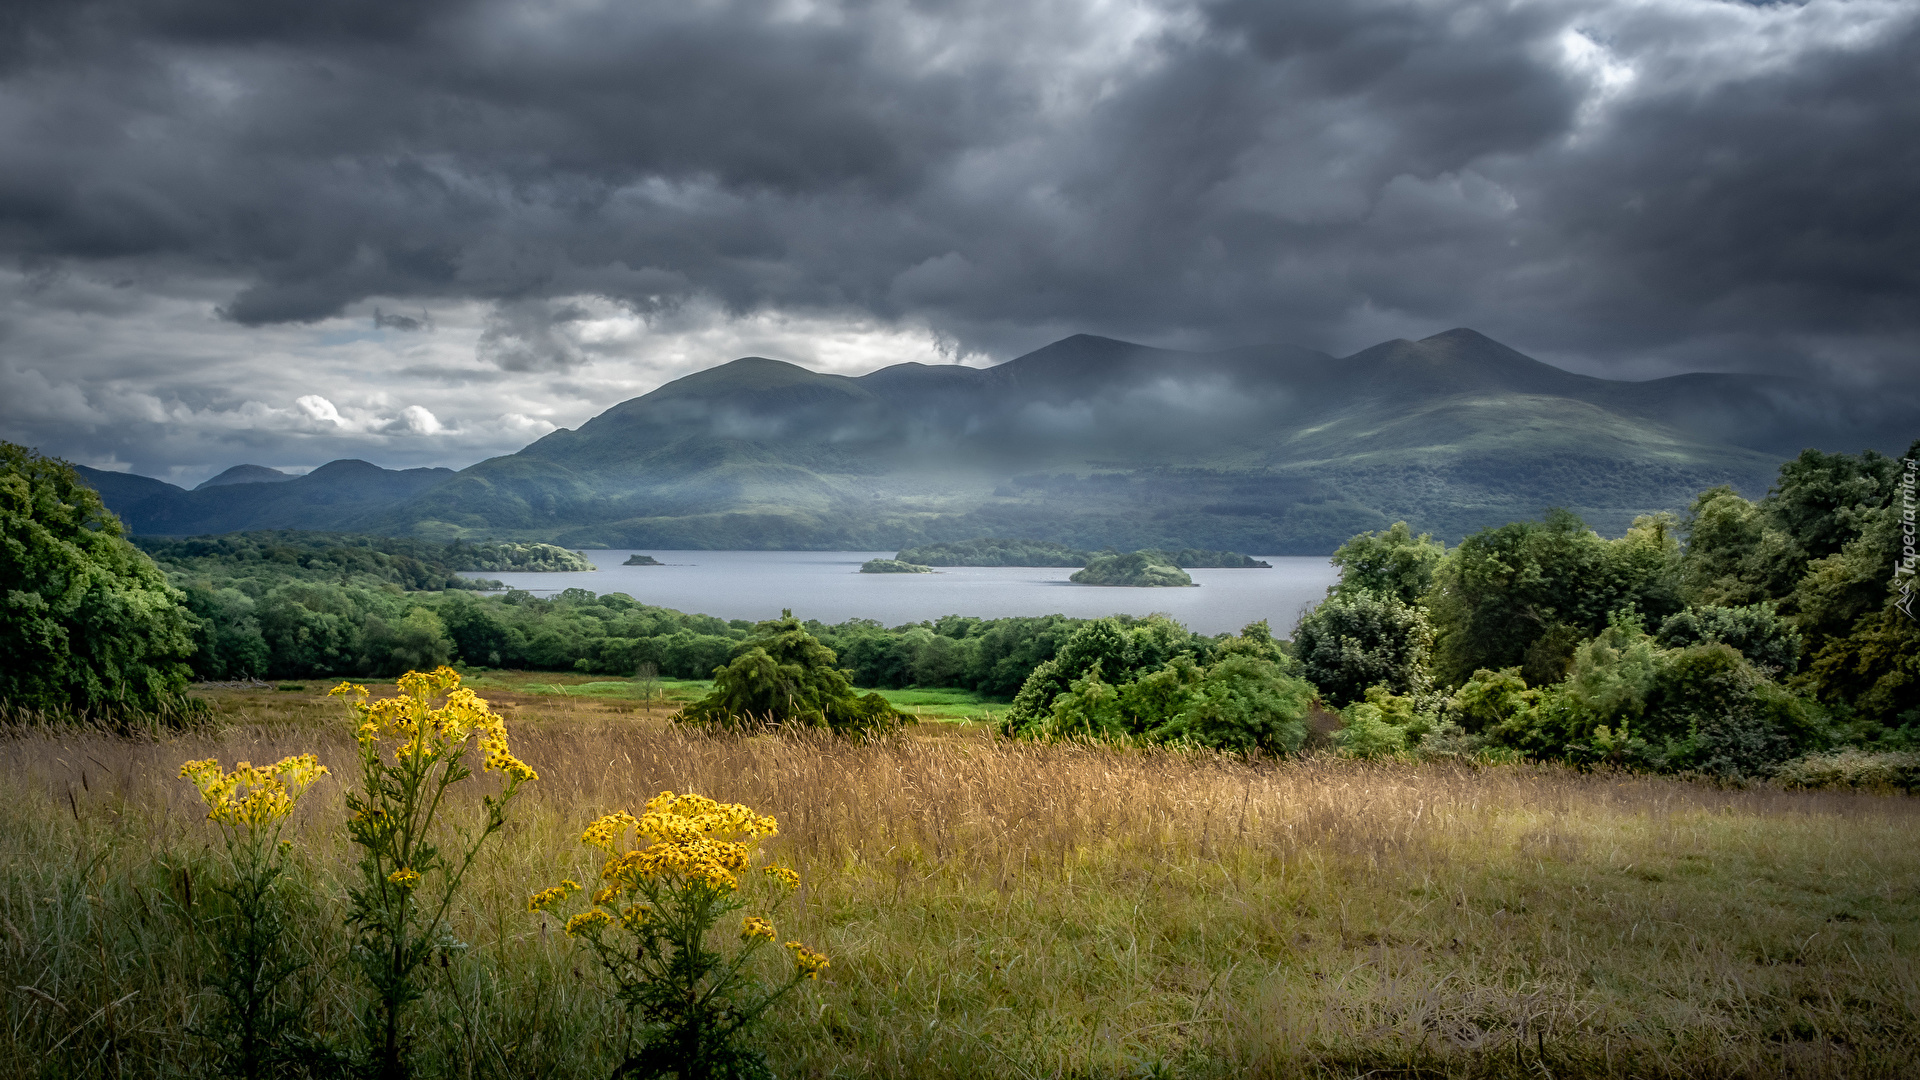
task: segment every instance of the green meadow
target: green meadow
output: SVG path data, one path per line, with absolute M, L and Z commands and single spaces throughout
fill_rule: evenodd
M 806 878 L 779 927 L 825 950 L 832 967 L 777 1007 L 761 1035 L 777 1075 L 799 1077 L 1841 1077 L 1907 1077 L 1920 1047 L 1920 803 L 1900 796 L 1746 788 L 1555 766 L 1354 761 L 1312 752 L 1292 760 L 1000 739 L 989 725 L 924 724 L 868 744 L 817 734 L 707 735 L 674 725 L 629 682 L 486 672 L 472 680 L 507 718 L 515 753 L 540 772 L 464 889 L 450 929 L 459 943 L 413 1010 L 408 1039 L 421 1077 L 605 1077 L 630 1030 L 596 973 L 551 917 L 526 911 L 530 891 L 592 869 L 577 834 L 597 814 L 637 807 L 658 790 L 692 790 L 775 814 L 781 827 L 763 853 Z M 269 760 L 311 750 L 336 771 L 306 795 L 293 821 L 300 1022 L 317 1042 L 350 1047 L 361 1037 L 342 917 L 352 857 L 341 822 L 353 746 L 342 708 L 313 683 L 304 690 L 211 690 L 218 726 L 156 740 L 16 726 L 0 759 L 0 887 L 6 1076 L 207 1076 L 207 1046 L 193 1034 L 213 1008 L 201 978 L 218 926 L 216 838 L 178 766 L 189 758 Z M 456 786 L 455 821 L 471 821 L 489 777 Z

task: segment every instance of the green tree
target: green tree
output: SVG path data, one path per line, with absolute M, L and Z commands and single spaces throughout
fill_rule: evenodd
M 1340 580 L 1332 590 L 1341 595 L 1364 591 L 1385 597 L 1394 597 L 1408 604 L 1416 603 L 1431 587 L 1434 573 L 1446 552 L 1445 545 L 1424 532 L 1416 537 L 1402 520 L 1379 532 L 1363 532 L 1353 537 L 1336 550 L 1331 560 L 1341 571 Z
M 1295 653 L 1305 675 L 1328 701 L 1339 707 L 1361 699 L 1369 687 L 1384 686 L 1396 694 L 1421 693 L 1429 687 L 1428 661 L 1433 635 L 1424 609 L 1395 595 L 1384 595 L 1360 588 L 1334 594 L 1303 616 L 1293 636 Z
M 0 443 L 0 701 L 17 706 L 66 712 L 172 714 L 189 707 L 184 691 L 191 672 L 186 662 L 195 649 L 195 621 L 154 563 L 124 538 L 122 526 L 68 464 L 10 443 Z
M 1680 555 L 1675 524 L 1663 515 L 1638 518 L 1626 536 L 1612 542 L 1599 536 L 1568 510 L 1551 510 L 1541 521 L 1525 521 L 1482 530 L 1451 551 L 1437 570 L 1427 601 L 1436 633 L 1435 672 L 1442 685 L 1458 686 L 1479 669 L 1519 667 L 1535 685 L 1556 681 L 1565 674 L 1576 644 L 1603 630 L 1612 612 L 1631 607 L 1651 619 L 1661 619 L 1682 608 L 1676 565 Z
M 714 688 L 706 697 L 686 707 L 680 715 L 684 721 L 733 727 L 763 724 L 796 724 L 827 727 L 840 732 L 864 733 L 896 727 L 906 719 L 877 693 L 857 694 L 832 650 L 819 642 L 786 610 L 781 618 L 756 625 L 756 636 L 741 645 L 728 663 L 713 670 Z

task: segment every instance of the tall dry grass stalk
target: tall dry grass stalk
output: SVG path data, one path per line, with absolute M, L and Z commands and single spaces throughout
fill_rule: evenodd
M 434 1067 L 456 1075 L 604 1075 L 626 1035 L 555 925 L 523 910 L 530 889 L 591 868 L 577 835 L 587 821 L 670 788 L 747 804 L 781 821 L 769 851 L 808 879 L 781 931 L 822 945 L 834 964 L 817 988 L 784 1004 L 771 1026 L 773 1060 L 782 1075 L 1031 1076 L 1221 1075 L 1902 1076 L 1919 1057 L 1920 803 L 1871 795 L 1719 790 L 1675 781 L 1541 768 L 1257 761 L 1176 752 L 1010 743 L 941 727 L 866 746 L 807 734 L 738 737 L 687 732 L 645 715 L 527 702 L 512 712 L 516 751 L 540 771 L 500 845 L 482 858 L 453 931 L 472 948 L 444 970 L 428 999 Z M 184 1032 L 209 1004 L 194 977 L 200 928 L 191 892 L 211 841 L 192 790 L 170 777 L 186 757 L 264 760 L 311 749 L 328 763 L 350 760 L 345 727 L 255 703 L 255 724 L 154 742 L 46 732 L 6 742 L 0 792 L 9 868 L 0 889 L 5 934 L 7 1069 L 25 1075 L 169 1075 L 195 1072 L 197 1046 Z M 347 860 L 337 781 L 310 793 L 296 821 L 310 906 L 301 922 L 315 1030 L 344 1042 L 356 1037 L 339 920 Z

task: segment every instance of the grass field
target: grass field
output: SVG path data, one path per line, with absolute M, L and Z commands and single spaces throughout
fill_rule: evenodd
M 665 678 L 642 680 L 547 672 L 489 671 L 469 676 L 466 684 L 484 693 L 539 697 L 577 697 L 677 706 L 704 696 L 712 688 L 712 680 L 684 680 Z M 877 691 L 899 710 L 924 721 L 986 721 L 1002 715 L 1010 702 L 958 688 L 884 689 Z M 302 689 L 321 689 L 317 683 Z
M 1248 1076 L 1903 1077 L 1920 1056 L 1920 801 L 1878 795 L 1719 790 L 1674 780 L 1536 768 L 1238 760 L 1210 755 L 1000 742 L 986 725 L 922 725 L 895 739 L 863 746 L 813 736 L 709 737 L 664 723 L 672 704 L 582 690 L 607 680 L 544 680 L 567 694 L 487 687 L 511 725 L 516 752 L 541 772 L 467 892 L 454 931 L 468 946 L 418 1005 L 416 1044 L 424 1076 L 604 1077 L 623 1031 L 587 966 L 547 917 L 525 913 L 527 892 L 590 868 L 576 835 L 590 818 L 670 787 L 748 803 L 780 818 L 770 852 L 808 878 L 779 929 L 824 948 L 833 967 L 781 1006 L 765 1037 L 780 1076 L 1205 1077 Z M 0 761 L 5 1075 L 203 1076 L 194 1027 L 210 1006 L 202 991 L 211 834 L 177 766 L 188 757 L 264 760 L 309 749 L 346 774 L 351 743 L 340 713 L 315 684 L 304 691 L 213 691 L 224 728 L 156 743 L 63 732 L 14 732 Z M 314 1031 L 351 1045 L 357 989 L 344 962 L 343 888 L 350 855 L 340 824 L 342 775 L 309 792 L 297 820 L 303 905 L 297 918 Z M 455 811 L 469 815 L 483 786 L 475 780 Z

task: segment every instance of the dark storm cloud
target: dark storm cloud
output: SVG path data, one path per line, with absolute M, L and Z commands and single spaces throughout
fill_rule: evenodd
M 1828 3 L 1766 9 L 1698 0 L 1516 4 L 1239 0 L 1198 6 L 1058 3 L 789 4 L 255 3 L 178 1 L 11 4 L 0 58 L 0 245 L 23 261 L 154 260 L 240 283 L 220 311 L 247 326 L 318 320 L 366 298 L 476 298 L 498 304 L 479 341 L 479 358 L 505 371 L 572 371 L 590 358 L 555 327 L 580 319 L 567 297 L 603 296 L 641 315 L 708 301 L 727 311 L 830 310 L 922 322 L 961 345 L 1009 351 L 1070 329 L 1197 344 L 1283 339 L 1342 349 L 1391 333 L 1469 324 L 1530 350 L 1605 365 L 1798 368 L 1817 361 L 1872 372 L 1912 364 L 1920 333 L 1913 252 L 1920 243 L 1920 25 L 1910 4 Z

